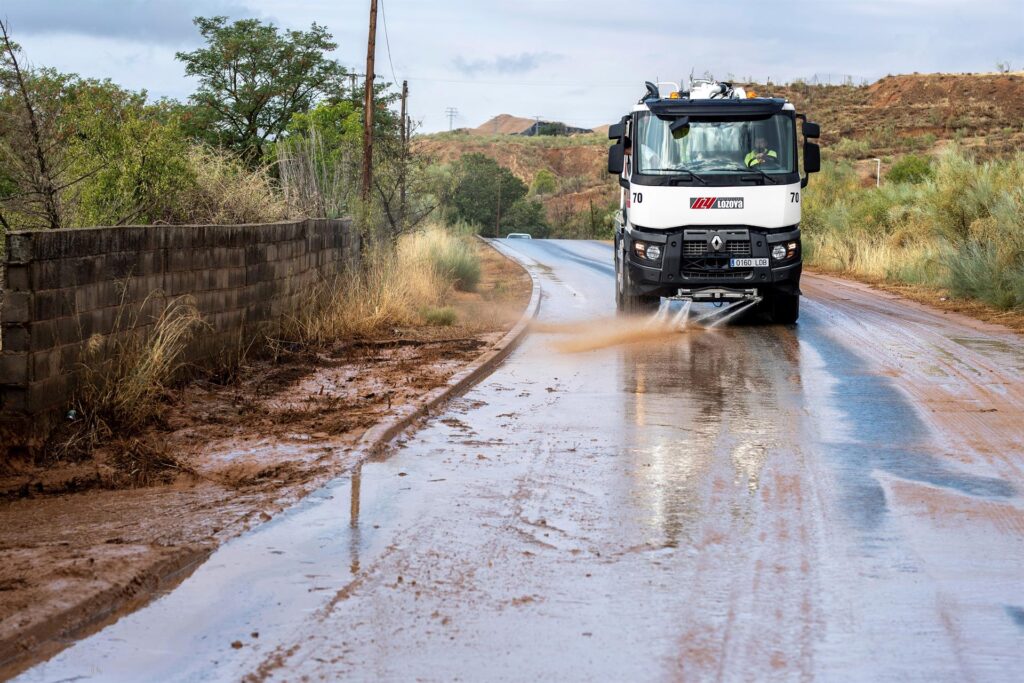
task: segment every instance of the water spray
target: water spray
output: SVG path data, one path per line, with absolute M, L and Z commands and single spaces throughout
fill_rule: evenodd
M 686 294 L 662 299 L 658 310 L 647 323 L 647 327 L 666 326 L 682 331 L 692 326 L 709 329 L 714 328 L 748 311 L 764 299 L 755 290 L 749 290 L 733 298 L 728 298 L 720 296 L 709 299 L 716 307 L 694 318 L 690 318 L 691 308 L 695 298 Z M 681 301 L 681 306 L 673 312 L 674 304 Z

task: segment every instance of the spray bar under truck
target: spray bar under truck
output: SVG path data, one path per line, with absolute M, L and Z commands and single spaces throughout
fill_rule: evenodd
M 608 171 L 620 176 L 622 199 L 615 232 L 616 300 L 619 311 L 640 312 L 655 309 L 663 296 L 697 301 L 752 300 L 778 323 L 794 323 L 799 314 L 801 192 L 810 174 L 820 169 L 820 150 L 810 139 L 819 137 L 819 128 L 784 99 L 761 97 L 727 83 L 698 79 L 683 93 L 677 86 L 664 98 L 656 84 L 647 83 L 647 92 L 630 113 L 609 129 L 609 138 L 617 141 L 609 150 Z M 804 176 L 798 170 L 796 119 L 802 120 Z

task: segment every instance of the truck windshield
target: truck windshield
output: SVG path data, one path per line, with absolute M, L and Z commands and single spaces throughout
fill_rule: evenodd
M 742 121 L 694 121 L 674 133 L 670 129 L 670 122 L 662 120 L 651 113 L 640 113 L 634 143 L 636 158 L 636 170 L 642 174 L 669 175 L 691 172 L 702 174 L 741 173 L 748 169 L 756 169 L 768 174 L 788 174 L 795 172 L 794 119 L 786 114 L 776 114 L 766 119 Z

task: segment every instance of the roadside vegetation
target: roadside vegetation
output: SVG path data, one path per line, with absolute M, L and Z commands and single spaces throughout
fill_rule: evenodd
M 449 326 L 457 321 L 457 312 L 445 305 L 453 291 L 473 291 L 480 279 L 481 269 L 478 247 L 470 236 L 433 223 L 424 229 L 401 236 L 394 247 L 377 245 L 364 255 L 364 268 L 326 283 L 310 294 L 309 302 L 287 323 L 284 338 L 310 348 L 325 348 L 347 340 L 377 337 L 394 329 L 426 325 Z
M 375 182 L 369 203 L 361 200 L 358 192 L 361 157 L 363 90 L 341 65 L 327 56 L 337 45 L 324 27 L 313 24 L 308 31 L 284 31 L 255 19 L 231 22 L 224 17 L 197 17 L 195 23 L 206 44 L 201 49 L 177 54 L 185 72 L 197 80 L 197 91 L 186 101 L 154 100 L 144 91 L 127 90 L 108 80 L 91 79 L 33 64 L 0 21 L 0 208 L 0 227 L 2 231 L 121 225 L 266 222 L 307 217 L 356 216 L 368 238 L 389 241 L 423 221 L 437 205 L 423 185 L 426 163 L 408 150 L 399 116 L 392 109 L 398 98 L 389 83 L 376 86 L 375 139 Z
M 490 222 L 489 209 L 527 222 L 539 214 L 522 183 L 485 157 L 453 168 L 441 168 L 409 148 L 414 126 L 395 112 L 398 97 L 389 83 L 375 85 L 374 181 L 368 202 L 360 193 L 364 110 L 362 86 L 328 55 L 337 46 L 327 29 L 315 24 L 305 31 L 284 30 L 258 20 L 196 17 L 195 24 L 205 45 L 176 56 L 198 87 L 188 101 L 153 100 L 147 93 L 33 64 L 0 22 L 0 225 L 3 231 L 148 224 L 235 224 L 352 216 L 364 239 L 361 267 L 315 289 L 274 338 L 243 339 L 213 367 L 185 368 L 185 351 L 205 324 L 186 300 L 143 306 L 147 317 L 125 307 L 115 342 L 89 341 L 72 410 L 41 456 L 45 460 L 80 460 L 105 447 L 115 455 L 107 458 L 131 485 L 156 482 L 180 469 L 157 441 L 140 441 L 136 436 L 162 424 L 171 391 L 188 378 L 203 376 L 215 383 L 237 381 L 247 363 L 395 335 L 397 330 L 423 330 L 443 338 L 446 328 L 470 329 L 452 298 L 476 289 L 481 278 L 480 248 L 466 220 Z M 487 204 L 487 188 L 469 187 L 467 176 L 504 183 L 501 203 Z
M 805 194 L 803 227 L 805 252 L 809 265 L 822 270 L 871 280 L 924 286 L 948 291 L 952 296 L 976 299 L 998 309 L 1024 309 L 1024 154 L 979 163 L 971 153 L 952 145 L 932 159 L 908 156 L 893 166 L 881 188 L 864 188 L 852 166 L 843 162 L 826 163 Z

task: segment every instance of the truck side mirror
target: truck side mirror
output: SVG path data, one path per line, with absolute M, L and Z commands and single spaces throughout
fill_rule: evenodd
M 815 173 L 820 171 L 821 164 L 820 153 L 820 149 L 819 145 L 809 142 L 804 142 L 803 162 L 805 174 Z M 808 180 L 808 176 L 806 175 L 801 181 L 801 187 L 806 187 Z
M 802 125 L 802 135 L 806 138 L 816 139 L 820 137 L 820 128 L 819 124 L 805 121 Z
M 617 140 L 623 137 L 625 133 L 625 124 L 621 122 L 616 124 L 611 125 L 608 130 L 608 140 Z
M 609 147 L 608 160 L 608 173 L 620 175 L 624 169 L 625 144 L 619 143 Z

